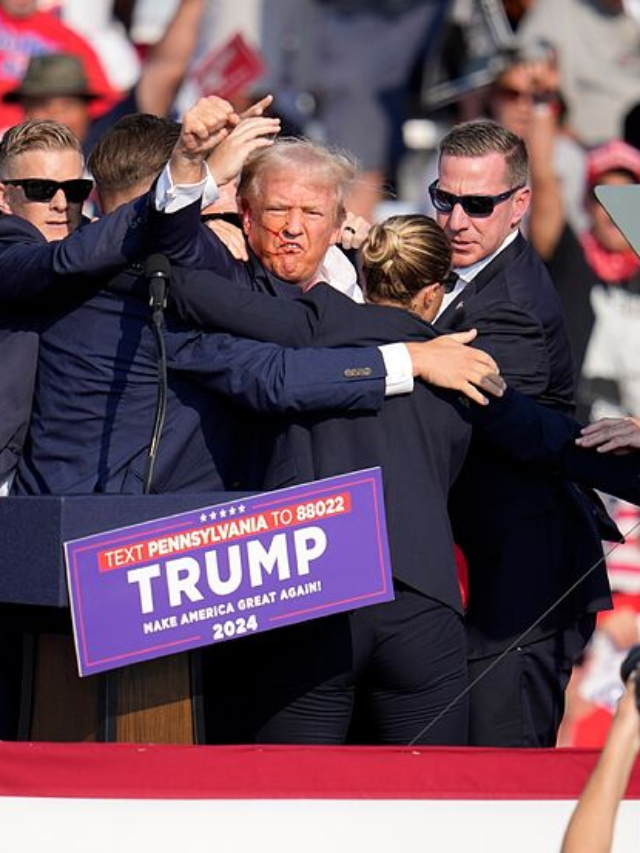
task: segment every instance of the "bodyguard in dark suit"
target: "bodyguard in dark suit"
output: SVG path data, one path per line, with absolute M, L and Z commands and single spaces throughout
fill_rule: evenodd
M 541 616 L 550 611 L 475 687 L 471 694 L 470 735 L 472 744 L 498 746 L 553 746 L 564 707 L 564 691 L 573 664 L 593 631 L 596 612 L 611 606 L 594 503 L 572 487 L 516 465 L 507 465 L 480 439 L 474 438 L 471 453 L 450 502 L 455 535 L 469 562 L 470 590 L 467 628 L 472 681 L 483 674 L 512 643 Z M 517 230 L 528 205 L 527 156 L 523 141 L 492 122 L 478 121 L 455 127 L 441 142 L 438 180 L 430 189 L 438 221 L 452 241 L 454 266 L 461 282 L 436 324 L 443 329 L 463 328 L 481 316 L 491 320 L 500 304 L 511 308 L 512 319 L 497 326 L 487 339 L 487 347 L 500 363 L 502 374 L 512 386 L 561 411 L 573 410 L 573 364 L 559 300 L 543 265 Z M 575 582 L 578 588 L 559 601 Z
M 120 268 L 134 257 L 132 243 L 137 241 L 147 202 L 142 200 L 123 209 L 113 218 L 97 223 L 82 222 L 81 208 L 91 189 L 91 182 L 83 178 L 83 159 L 78 141 L 65 126 L 52 122 L 36 122 L 17 126 L 6 133 L 0 145 L 0 364 L 0 496 L 7 493 L 21 453 L 30 417 L 38 350 L 38 333 L 41 315 L 73 292 L 90 291 L 92 273 L 98 268 Z M 0 669 L 0 738 L 15 736 L 17 693 L 14 686 L 19 684 L 19 631 L 9 624 L 4 611 L 0 616 L 0 644 L 3 648 Z
M 147 201 L 141 200 L 120 210 L 116 216 L 94 223 L 81 219 L 81 206 L 91 189 L 91 182 L 83 179 L 83 162 L 79 144 L 71 132 L 52 121 L 16 127 L 6 133 L 0 146 L 0 297 L 2 307 L 0 322 L 0 356 L 4 365 L 0 377 L 0 399 L 2 403 L 0 422 L 0 484 L 7 479 L 17 464 L 29 420 L 38 349 L 38 318 L 68 294 L 84 289 L 89 293 L 92 274 L 98 269 L 116 269 L 125 265 L 139 253 L 139 245 L 134 255 L 132 240 L 127 235 L 136 235 L 144 218 Z M 22 177 L 31 179 L 25 185 L 18 182 Z

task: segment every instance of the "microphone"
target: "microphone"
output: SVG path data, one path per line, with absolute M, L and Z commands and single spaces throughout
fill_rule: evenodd
M 150 303 L 154 318 L 163 311 L 166 306 L 168 288 L 170 280 L 171 268 L 170 264 L 166 256 L 159 254 L 153 254 L 147 260 L 145 266 L 145 277 L 149 283 Z

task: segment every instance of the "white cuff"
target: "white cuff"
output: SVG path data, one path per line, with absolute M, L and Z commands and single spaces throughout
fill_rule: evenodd
M 161 174 L 156 185 L 155 204 L 157 210 L 166 213 L 175 213 L 201 198 L 201 209 L 207 207 L 219 198 L 218 188 L 206 162 L 204 163 L 206 175 L 201 181 L 195 184 L 173 184 L 168 162 Z
M 408 349 L 405 344 L 397 343 L 378 347 L 383 358 L 386 370 L 385 389 L 385 396 L 391 396 L 413 392 L 414 387 L 413 366 Z

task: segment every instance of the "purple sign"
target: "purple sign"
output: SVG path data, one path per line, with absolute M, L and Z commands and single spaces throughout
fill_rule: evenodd
M 374 468 L 216 505 L 91 536 L 65 543 L 68 585 L 80 675 L 88 675 L 222 641 L 393 599 L 380 469 Z

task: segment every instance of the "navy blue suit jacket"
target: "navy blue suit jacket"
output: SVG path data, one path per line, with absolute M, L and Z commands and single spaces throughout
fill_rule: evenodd
M 602 558 L 599 521 L 603 515 L 593 497 L 534 468 L 508 463 L 480 436 L 475 436 L 463 472 L 452 493 L 450 508 L 456 538 L 469 560 L 470 597 L 468 631 L 471 655 L 481 657 L 503 647 L 548 609 L 564 592 Z M 521 235 L 483 269 L 440 318 L 437 326 L 447 331 L 466 329 L 508 305 L 513 316 L 488 335 L 484 347 L 497 359 L 506 382 L 546 405 L 567 412 L 573 411 L 573 362 L 559 298 L 545 267 Z M 589 574 L 567 600 L 527 637 L 528 643 L 572 623 L 578 615 L 611 606 L 605 566 L 603 562 Z
M 146 284 L 135 269 L 120 274 L 92 296 L 47 318 L 41 325 L 39 363 L 33 414 L 26 449 L 18 469 L 14 492 L 18 494 L 115 492 L 140 493 L 156 401 L 157 348 L 151 326 Z M 164 334 L 170 375 L 167 415 L 155 471 L 154 492 L 219 490 L 260 487 L 259 452 L 263 432 L 268 433 L 269 421 L 247 416 L 246 407 L 270 415 L 310 409 L 376 410 L 384 400 L 384 363 L 377 349 L 303 351 L 189 330 L 169 316 Z M 241 443 L 242 429 L 248 422 L 253 426 L 252 438 Z
M 0 361 L 4 367 L 0 374 L 0 480 L 14 469 L 20 454 L 29 420 L 37 360 L 39 321 L 47 312 L 58 309 L 78 293 L 90 294 L 94 288 L 93 275 L 120 269 L 141 254 L 144 248 L 141 243 L 149 215 L 148 197 L 146 196 L 93 223 L 84 222 L 78 230 L 64 240 L 47 242 L 38 229 L 25 220 L 11 215 L 0 215 Z

